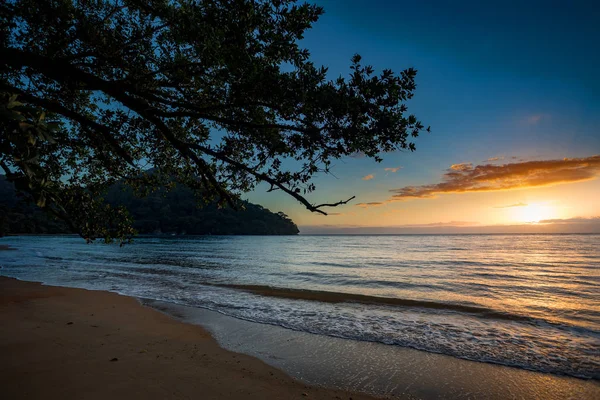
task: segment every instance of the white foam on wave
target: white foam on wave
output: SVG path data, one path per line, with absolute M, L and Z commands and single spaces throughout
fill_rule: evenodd
M 255 266 L 246 271 L 244 266 L 236 267 L 230 263 L 240 262 L 240 254 L 222 255 L 223 249 L 215 251 L 218 256 L 211 258 L 210 254 L 194 252 L 194 242 L 188 240 L 183 247 L 142 243 L 126 251 L 98 246 L 83 246 L 77 242 L 66 240 L 58 245 L 49 238 L 35 243 L 22 242 L 15 245 L 20 251 L 2 253 L 0 260 L 3 274 L 27 280 L 35 280 L 50 284 L 100 290 L 108 290 L 127 295 L 210 309 L 237 318 L 323 335 L 409 347 L 479 361 L 496 363 L 529 369 L 588 378 L 600 379 L 600 332 L 586 328 L 571 329 L 567 325 L 520 321 L 482 319 L 472 314 L 453 311 L 352 303 L 327 303 L 260 296 L 233 289 L 207 285 L 202 283 L 237 280 L 243 283 L 256 283 Z M 320 266 L 327 281 L 332 281 L 331 267 Z M 266 279 L 286 279 L 285 269 L 278 269 L 280 276 L 272 275 Z M 210 252 L 219 242 L 211 242 L 211 246 L 201 243 Z M 309 279 L 319 279 L 319 271 L 312 271 Z M 210 259 L 209 264 L 199 264 L 199 260 Z M 258 264 L 260 260 L 251 260 L 251 264 Z M 296 276 L 288 270 L 289 278 Z M 302 268 L 295 266 L 294 271 Z

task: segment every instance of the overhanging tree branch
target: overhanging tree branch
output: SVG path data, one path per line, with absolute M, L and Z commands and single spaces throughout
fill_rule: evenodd
M 184 157 L 189 158 L 200 168 L 200 173 L 230 206 L 235 207 L 232 197 L 214 177 L 205 161 L 196 155 L 190 148 L 195 148 L 251 174 L 264 181 L 273 184 L 303 204 L 308 210 L 326 215 L 328 214 L 319 208 L 330 207 L 345 204 L 352 200 L 355 196 L 345 201 L 314 206 L 297 192 L 286 187 L 281 183 L 263 173 L 259 173 L 244 165 L 230 158 L 220 154 L 204 146 L 181 142 L 158 117 L 194 116 L 224 123 L 258 129 L 276 129 L 293 130 L 306 133 L 306 129 L 280 124 L 270 124 L 264 125 L 213 117 L 198 113 L 180 112 L 170 112 L 154 109 L 143 101 L 130 96 L 119 86 L 92 76 L 69 65 L 64 65 L 60 62 L 25 53 L 20 50 L 9 49 L 8 54 L 17 54 L 24 55 L 18 63 L 20 66 L 27 65 L 41 70 L 55 77 L 65 72 L 69 73 L 71 80 L 82 84 L 89 89 L 99 89 L 111 96 L 155 125 L 161 133 Z M 67 117 L 72 117 L 60 111 L 55 111 Z M 32 65 L 24 64 L 28 60 Z M 9 50 L 17 50 L 13 52 Z M 62 111 L 70 111 L 66 109 Z
M 326 68 L 313 65 L 308 51 L 300 46 L 303 35 L 324 11 L 318 6 L 285 0 L 189 1 L 178 0 L 158 2 L 131 1 L 115 4 L 112 0 L 42 2 L 14 0 L 3 6 L 0 25 L 4 27 L 0 52 L 0 90 L 16 94 L 29 104 L 13 110 L 15 100 L 3 95 L 6 106 L 0 128 L 9 140 L 0 139 L 0 155 L 19 173 L 33 174 L 32 179 L 59 187 L 58 177 L 68 175 L 72 169 L 86 172 L 73 183 L 87 187 L 112 182 L 130 174 L 118 171 L 128 164 L 146 162 L 159 171 L 154 179 L 150 174 L 141 177 L 149 186 L 163 184 L 166 176 L 205 190 L 207 196 L 218 196 L 232 205 L 237 194 L 252 190 L 258 182 L 266 182 L 274 189 L 283 191 L 311 211 L 326 214 L 324 208 L 346 205 L 351 199 L 314 205 L 304 197 L 316 188 L 310 180 L 319 172 L 329 173 L 333 161 L 359 152 L 379 162 L 383 153 L 400 148 L 415 150 L 411 140 L 424 126 L 408 112 L 404 102 L 414 94 L 416 70 L 410 68 L 396 74 L 386 69 L 377 74 L 356 55 L 351 60 L 351 75 L 328 81 Z M 43 116 L 34 106 L 61 118 L 68 130 L 52 137 L 44 127 Z M 77 211 L 77 202 L 90 202 L 89 196 L 76 191 L 66 196 L 75 202 L 72 211 Z M 22 163 L 22 155 L 41 157 L 42 162 Z M 35 172 L 19 170 L 34 166 Z M 90 206 L 86 217 L 94 218 Z
M 0 82 L 0 89 L 5 90 L 10 93 L 18 94 L 21 98 L 30 103 L 52 112 L 63 116 L 79 123 L 83 126 L 88 128 L 92 131 L 100 134 L 120 157 L 122 157 L 128 164 L 135 165 L 132 156 L 124 149 L 119 145 L 118 141 L 114 138 L 113 133 L 109 128 L 63 106 L 55 101 L 43 99 L 39 98 L 28 93 L 23 90 L 7 84 Z
M 353 196 L 347 200 L 334 203 L 328 203 L 317 205 L 313 205 L 305 198 L 297 192 L 288 188 L 282 183 L 263 173 L 254 170 L 245 165 L 234 160 L 221 153 L 201 145 L 192 143 L 186 143 L 187 146 L 198 149 L 204 153 L 234 166 L 249 173 L 257 178 L 270 184 L 273 186 L 278 188 L 294 198 L 304 205 L 306 208 L 312 212 L 316 212 L 325 215 L 329 214 L 319 209 L 323 207 L 335 207 L 341 205 L 346 204 L 355 198 L 355 196 Z

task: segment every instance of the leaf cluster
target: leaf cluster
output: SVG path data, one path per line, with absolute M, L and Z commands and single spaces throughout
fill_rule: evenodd
M 416 70 L 410 68 L 397 74 L 387 69 L 377 73 L 357 55 L 351 59 L 350 76 L 330 80 L 326 68 L 312 64 L 308 50 L 299 46 L 304 34 L 324 11 L 320 6 L 288 0 L 7 0 L 0 5 L 0 89 L 3 93 L 1 161 L 9 179 L 23 179 L 38 204 L 54 209 L 89 237 L 112 237 L 130 234 L 123 223 L 104 229 L 84 227 L 94 212 L 108 213 L 88 204 L 98 204 L 104 187 L 122 179 L 145 195 L 161 185 L 185 184 L 195 190 L 199 198 L 234 205 L 241 194 L 263 182 L 294 197 L 310 211 L 326 214 L 324 207 L 344 204 L 350 200 L 315 205 L 305 197 L 316 189 L 312 179 L 318 172 L 329 172 L 333 161 L 359 152 L 380 162 L 383 153 L 399 150 L 415 150 L 413 139 L 425 128 L 415 116 L 407 114 L 406 102 L 414 95 Z M 127 213 L 110 209 L 114 218 L 123 218 Z M 71 215 L 79 208 L 87 211 L 81 217 Z M 154 174 L 141 174 L 151 166 Z

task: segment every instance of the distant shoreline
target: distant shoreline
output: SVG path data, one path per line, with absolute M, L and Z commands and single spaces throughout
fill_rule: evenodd
M 213 236 L 217 237 L 222 236 L 293 236 L 299 236 L 299 233 L 281 234 L 181 234 L 165 233 L 161 234 L 141 233 L 133 236 L 133 239 L 141 237 L 164 238 L 198 237 L 208 237 Z M 70 233 L 8 233 L 2 237 L 80 237 L 78 234 Z M 2 239 L 1 235 L 0 239 Z
M 579 235 L 594 236 L 600 235 L 600 232 L 557 232 L 553 233 L 535 232 L 528 232 L 520 233 L 516 232 L 498 233 L 494 232 L 482 233 L 303 233 L 301 232 L 296 234 L 216 234 L 212 235 L 208 234 L 139 234 L 133 237 L 134 241 L 137 238 L 184 238 L 202 237 L 249 236 L 264 236 L 271 237 L 286 236 L 290 237 L 297 236 L 535 236 L 554 235 L 558 236 Z M 20 234 L 10 233 L 4 236 L 5 238 L 14 237 L 80 237 L 79 235 L 70 233 L 44 234 L 45 233 L 24 233 Z

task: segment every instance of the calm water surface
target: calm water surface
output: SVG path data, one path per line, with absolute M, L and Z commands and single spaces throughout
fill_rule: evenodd
M 234 317 L 312 333 L 414 348 L 462 358 L 590 379 L 600 379 L 600 235 L 406 235 L 400 236 L 341 236 L 137 238 L 134 244 L 122 248 L 98 244 L 88 245 L 76 237 L 13 237 L 1 239 L 0 243 L 15 246 L 17 251 L 0 251 L 0 274 L 49 284 L 116 291 L 124 294 L 214 310 Z

